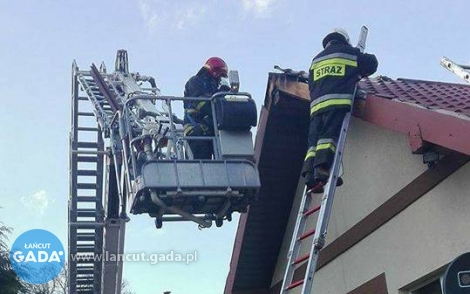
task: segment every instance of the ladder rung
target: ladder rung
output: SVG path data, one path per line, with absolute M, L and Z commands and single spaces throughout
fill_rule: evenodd
M 96 87 L 96 84 L 93 79 L 85 79 L 86 82 L 88 86 L 88 88 L 92 88 Z
M 76 281 L 77 287 L 77 293 L 93 293 L 92 291 L 94 285 L 92 280 L 90 283 L 90 281 L 86 280 L 81 281 L 77 279 Z M 78 289 L 82 289 L 82 291 L 78 291 Z
M 94 272 L 94 267 L 77 267 L 76 271 L 78 272 L 76 273 L 92 272 Z
M 82 221 L 78 221 L 76 222 L 71 222 L 70 221 L 69 226 L 74 226 L 78 228 L 76 229 L 85 229 L 90 228 L 103 227 L 104 225 L 104 223 L 100 222 L 90 222 Z
M 77 241 L 94 241 L 95 239 L 95 234 L 91 233 L 80 233 L 82 234 L 77 234 Z
M 298 286 L 303 284 L 304 280 L 303 279 L 298 281 L 297 281 L 286 287 L 286 290 L 290 290 L 297 287 Z
M 88 270 L 90 271 L 85 271 L 77 272 L 77 276 L 93 276 L 94 274 L 94 270 Z
M 103 150 L 104 151 L 87 150 L 72 150 L 72 153 L 76 154 L 91 155 L 97 155 L 108 154 L 108 152 Z
M 77 98 L 79 99 L 77 100 L 82 101 L 88 101 L 88 98 L 86 97 L 81 96 Z
M 94 264 L 94 262 L 93 258 L 86 259 L 78 258 L 78 256 L 75 262 L 78 264 Z
M 315 233 L 315 229 L 311 229 L 313 230 L 310 230 L 305 233 L 298 238 L 298 242 L 299 241 L 303 240 L 307 238 Z
M 97 214 L 96 210 L 92 209 L 77 209 L 77 217 L 95 217 Z
M 97 171 L 95 170 L 77 170 L 77 175 L 80 176 L 97 176 Z
M 99 200 L 94 196 L 78 196 L 77 199 L 78 202 L 98 202 Z
M 97 188 L 97 184 L 93 183 L 78 183 L 77 185 L 77 189 L 83 189 L 92 190 L 96 190 Z
M 295 260 L 292 265 L 296 265 L 306 260 L 310 257 L 310 254 L 306 253 L 308 254 L 306 254 L 303 256 Z
M 78 116 L 86 116 L 91 117 L 96 115 L 92 112 L 78 112 L 78 114 L 77 112 Z
M 76 260 L 77 261 L 81 260 L 85 260 L 94 261 L 94 254 L 88 253 L 79 252 L 75 254 Z
M 98 148 L 98 143 L 94 142 L 77 142 L 77 147 L 80 148 Z
M 99 128 L 91 127 L 77 127 L 77 130 L 80 131 L 88 131 L 95 132 L 99 131 Z
M 305 215 L 303 216 L 308 216 L 320 210 L 321 206 L 317 206 L 313 208 L 314 209 L 309 210 L 303 214 Z
M 77 285 L 88 285 L 92 286 L 94 282 L 93 278 L 89 279 L 81 280 L 77 280 Z
M 94 156 L 77 156 L 77 161 L 80 162 L 96 162 L 98 161 L 98 157 Z
M 91 287 L 93 284 L 94 277 L 92 276 L 81 276 L 83 277 L 78 277 L 76 278 L 77 284 L 78 287 L 79 285 L 83 289 L 87 289 L 89 292 L 91 289 Z M 78 284 L 81 282 L 85 284 Z M 89 287 L 84 287 L 84 286 L 88 286 Z
M 77 269 L 93 269 L 95 268 L 94 265 L 80 265 L 75 268 Z
M 90 245 L 84 246 L 86 245 L 81 245 L 83 246 L 77 246 L 77 252 L 82 253 L 93 253 L 95 250 L 94 246 Z

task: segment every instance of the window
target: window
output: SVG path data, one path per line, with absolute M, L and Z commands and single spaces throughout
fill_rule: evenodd
M 444 293 L 442 291 L 441 281 L 442 280 L 438 279 L 423 285 L 415 290 L 410 292 L 412 294 L 440 294 Z

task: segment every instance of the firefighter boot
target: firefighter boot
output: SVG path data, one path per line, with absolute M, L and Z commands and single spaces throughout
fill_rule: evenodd
M 307 190 L 309 190 L 316 186 L 319 183 L 315 180 L 314 173 L 308 172 L 305 175 L 305 185 L 307 186 Z
M 329 170 L 324 168 L 324 167 L 319 166 L 315 168 L 314 173 L 314 177 L 315 181 L 320 182 L 326 183 L 328 181 L 329 177 Z M 342 178 L 340 177 L 339 176 L 336 182 L 336 186 L 340 186 L 344 183 Z

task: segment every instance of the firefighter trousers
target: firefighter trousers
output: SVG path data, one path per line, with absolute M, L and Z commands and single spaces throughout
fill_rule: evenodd
M 331 109 L 327 111 L 311 117 L 308 139 L 308 150 L 303 164 L 302 175 L 305 177 L 308 172 L 313 174 L 316 167 L 320 167 L 329 170 L 333 161 L 336 149 L 336 145 L 340 134 L 342 123 L 346 113 L 350 110 L 341 108 L 339 109 Z
M 193 136 L 204 137 L 208 137 L 209 140 L 204 140 L 198 139 L 199 140 L 194 140 L 188 139 L 188 143 L 193 155 L 193 159 L 211 159 L 213 154 L 213 141 L 209 139 L 214 136 L 212 129 L 204 123 L 195 123 L 191 126 L 191 130 L 187 132 L 187 137 Z

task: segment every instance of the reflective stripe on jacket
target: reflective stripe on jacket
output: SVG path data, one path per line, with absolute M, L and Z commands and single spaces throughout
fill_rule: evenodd
M 309 81 L 310 97 L 312 101 L 310 115 L 317 115 L 330 109 L 345 108 L 350 109 L 355 88 L 360 76 L 364 77 L 372 74 L 376 71 L 378 63 L 375 55 L 362 53 L 358 49 L 339 41 L 332 41 L 328 46 L 313 59 L 309 73 Z

